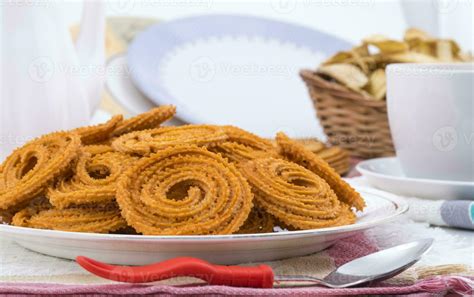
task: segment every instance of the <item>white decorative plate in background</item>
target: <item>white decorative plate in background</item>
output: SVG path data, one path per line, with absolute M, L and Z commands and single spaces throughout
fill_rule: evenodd
M 157 104 L 175 104 L 178 108 L 178 116 L 185 121 L 191 123 L 232 124 L 266 137 L 273 137 L 276 132 L 282 130 L 294 137 L 324 137 L 306 88 L 299 75 L 300 70 L 306 68 L 314 69 L 328 56 L 340 50 L 350 48 L 350 44 L 333 36 L 304 27 L 250 16 L 209 15 L 198 17 L 193 17 L 154 25 L 136 37 L 129 48 L 127 59 L 134 83 L 145 95 Z

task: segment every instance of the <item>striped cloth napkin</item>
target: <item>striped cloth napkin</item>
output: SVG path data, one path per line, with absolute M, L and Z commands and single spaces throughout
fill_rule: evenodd
M 442 226 L 472 230 L 474 230 L 474 196 L 472 200 L 434 200 L 422 199 L 415 197 L 403 197 L 409 205 L 408 217 L 413 220 L 419 222 L 425 222 L 435 226 Z M 354 177 L 359 174 L 352 172 L 351 175 L 352 176 L 351 183 L 362 186 L 371 186 L 364 177 Z
M 418 296 L 429 296 L 446 293 L 473 294 L 474 274 L 472 259 L 472 242 L 464 242 L 440 228 L 433 228 L 425 224 L 414 222 L 403 216 L 400 220 L 377 227 L 339 241 L 327 250 L 311 255 L 265 263 L 272 267 L 276 274 L 303 275 L 323 277 L 339 266 L 351 260 L 394 245 L 417 239 L 429 237 L 436 239 L 430 252 L 411 268 L 400 274 L 383 282 L 362 287 L 343 289 L 330 289 L 322 287 L 260 289 L 226 287 L 224 286 L 207 286 L 197 283 L 195 279 L 186 278 L 141 285 L 123 284 L 101 279 L 84 271 L 73 261 L 60 259 L 31 252 L 4 238 L 0 238 L 0 294 L 123 294 L 155 294 L 159 293 L 209 295 L 215 294 L 265 296 L 295 296 L 312 294 L 333 295 L 388 294 L 392 295 L 403 294 Z M 258 263 L 247 264 L 254 265 Z
M 422 221 L 430 223 L 432 225 L 453 227 L 474 230 L 474 201 L 460 200 L 441 200 L 433 201 L 411 197 L 407 199 L 410 206 L 408 216 L 415 221 Z

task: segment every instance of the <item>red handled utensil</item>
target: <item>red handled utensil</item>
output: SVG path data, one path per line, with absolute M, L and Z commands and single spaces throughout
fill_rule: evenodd
M 403 271 L 415 263 L 428 251 L 432 244 L 433 239 L 422 239 L 383 250 L 354 260 L 339 267 L 323 279 L 310 276 L 298 275 L 283 275 L 275 276 L 270 266 L 264 265 L 249 267 L 215 265 L 199 259 L 190 257 L 180 257 L 149 265 L 132 267 L 128 266 L 119 266 L 107 264 L 82 256 L 76 258 L 77 263 L 85 269 L 93 274 L 106 279 L 122 282 L 133 283 L 145 283 L 186 276 L 198 278 L 206 282 L 210 285 L 223 285 L 237 287 L 272 288 L 275 283 L 279 284 L 283 282 L 302 283 L 308 285 L 318 284 L 333 288 L 343 288 L 391 277 Z
M 118 266 L 106 264 L 83 256 L 78 256 L 75 261 L 89 272 L 106 279 L 122 282 L 135 283 L 145 283 L 168 279 L 182 276 L 195 277 L 203 280 L 212 285 L 224 285 L 238 287 L 270 288 L 273 286 L 274 276 L 273 272 L 270 266 L 266 265 L 262 265 L 251 267 L 229 266 L 215 265 L 196 258 L 186 257 L 180 257 L 149 265 L 133 267 L 127 266 Z

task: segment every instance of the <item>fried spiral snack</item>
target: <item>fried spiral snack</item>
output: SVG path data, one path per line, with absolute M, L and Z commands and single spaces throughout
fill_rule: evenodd
M 123 121 L 116 127 L 112 134 L 112 136 L 116 137 L 134 131 L 138 131 L 155 128 L 167 120 L 171 118 L 175 115 L 176 111 L 176 107 L 171 105 L 165 105 L 152 109 L 149 111 Z
M 225 142 L 217 144 L 216 146 L 210 148 L 211 151 L 220 154 L 226 158 L 231 162 L 239 163 L 244 162 L 258 158 L 264 158 L 270 156 L 277 156 L 276 152 L 272 150 L 273 151 L 265 151 L 252 148 L 252 147 L 235 142 Z
M 116 139 L 112 144 L 113 148 L 120 152 L 133 153 L 144 155 L 161 150 L 170 146 L 187 144 L 201 146 L 212 146 L 227 139 L 227 136 L 221 127 L 210 125 L 184 125 L 186 126 L 172 127 L 165 127 L 154 129 L 132 132 L 124 135 Z
M 149 157 L 140 159 L 133 167 L 126 171 L 119 181 L 116 199 L 122 211 L 122 215 L 131 226 L 140 233 L 151 235 L 230 234 L 238 230 L 247 218 L 252 206 L 252 195 L 250 187 L 239 171 L 230 163 L 220 156 L 200 147 L 188 145 L 182 145 L 161 150 Z
M 116 115 L 109 120 L 105 123 L 93 126 L 89 126 L 77 128 L 71 131 L 71 132 L 79 135 L 81 139 L 82 144 L 87 145 L 100 143 L 108 140 L 109 139 L 119 123 L 121 123 L 123 119 L 123 115 Z
M 24 227 L 43 229 L 48 229 L 65 231 L 80 232 L 107 233 L 115 231 L 127 227 L 125 220 L 120 215 L 120 211 L 115 203 L 85 207 L 78 207 L 63 209 L 62 210 L 53 208 L 45 199 L 41 199 L 15 214 L 12 220 L 12 225 Z
M 227 141 L 219 143 L 209 148 L 212 151 L 220 154 L 232 162 L 236 163 L 245 162 L 249 160 L 271 156 L 276 157 L 278 156 L 277 152 L 271 142 L 239 128 L 232 126 L 223 126 L 222 128 L 227 136 Z
M 248 162 L 241 167 L 244 175 L 252 186 L 256 201 L 268 212 L 283 222 L 300 229 L 308 229 L 351 224 L 355 222 L 355 216 L 347 205 L 340 202 L 335 194 L 324 180 L 308 170 L 294 163 L 280 159 L 270 158 L 258 159 Z
M 271 142 L 245 130 L 232 126 L 221 126 L 227 136 L 228 141 L 244 145 L 258 151 L 273 151 L 274 147 Z
M 14 208 L 34 198 L 43 191 L 46 185 L 55 178 L 67 170 L 72 162 L 77 156 L 81 142 L 78 135 L 65 132 L 58 132 L 43 136 L 29 142 L 20 148 L 16 149 L 5 161 L 1 166 L 0 185 L 0 209 L 4 209 Z
M 4 210 L 0 210 L 0 224 L 8 224 L 10 223 L 13 216 L 12 212 Z
M 78 159 L 70 174 L 61 176 L 53 185 L 48 188 L 46 194 L 54 208 L 63 209 L 69 207 L 87 204 L 106 203 L 113 201 L 115 199 L 116 185 L 118 178 L 123 172 L 136 158 L 119 152 L 115 152 L 110 146 L 100 145 L 93 146 L 84 146 Z
M 325 180 L 330 186 L 336 194 L 340 201 L 354 207 L 358 210 L 363 210 L 365 203 L 360 194 L 356 191 L 340 177 L 338 173 L 332 168 L 321 158 L 306 149 L 300 144 L 288 138 L 285 134 L 280 132 L 278 133 L 276 138 L 281 154 L 289 160 L 306 168 Z
M 242 226 L 238 231 L 237 234 L 246 234 L 265 233 L 269 233 L 273 232 L 273 227 L 274 229 L 275 222 L 274 218 L 260 207 L 255 206 L 250 213 L 248 217 Z

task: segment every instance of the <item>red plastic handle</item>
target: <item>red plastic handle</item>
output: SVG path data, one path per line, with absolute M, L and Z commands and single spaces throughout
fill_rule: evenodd
M 271 267 L 264 265 L 253 267 L 230 266 L 214 265 L 202 260 L 196 258 L 186 257 L 176 258 L 149 265 L 135 267 L 110 265 L 82 256 L 78 256 L 76 260 L 78 264 L 91 273 L 104 278 L 116 281 L 132 283 L 145 283 L 168 279 L 176 277 L 185 276 L 198 278 L 205 281 L 211 285 L 223 285 L 237 287 L 268 288 L 273 287 L 274 275 Z

